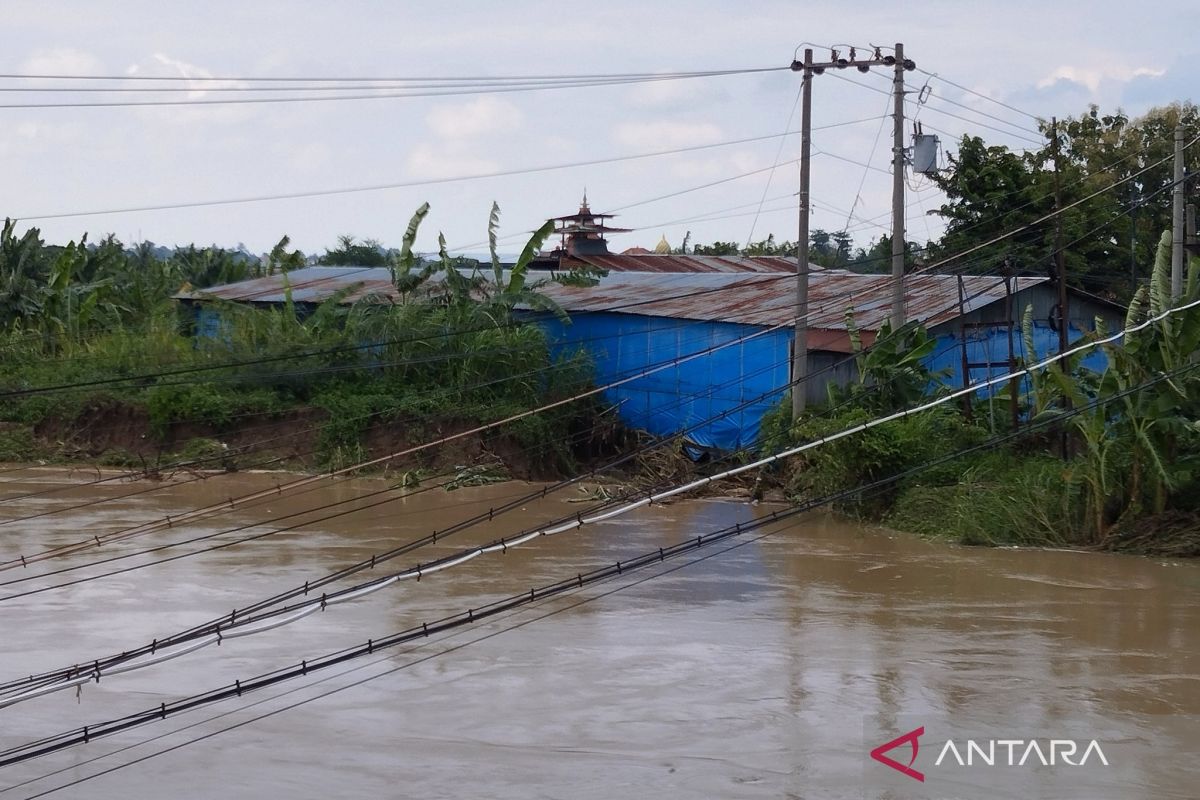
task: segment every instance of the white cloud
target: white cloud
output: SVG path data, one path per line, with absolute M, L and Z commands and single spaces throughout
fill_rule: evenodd
M 45 50 L 38 50 L 22 64 L 22 72 L 32 74 L 65 74 L 69 75 L 96 74 L 101 73 L 101 62 L 89 52 L 71 48 L 56 48 Z
M 1037 88 L 1042 89 L 1050 88 L 1061 79 L 1086 86 L 1091 92 L 1096 93 L 1106 79 L 1121 82 L 1126 82 L 1137 77 L 1162 77 L 1166 70 L 1150 67 L 1135 67 L 1112 65 L 1091 68 L 1068 65 L 1062 65 L 1037 82 Z
M 622 123 L 614 128 L 614 137 L 619 143 L 641 149 L 667 149 L 707 144 L 720 140 L 722 136 L 721 128 L 714 123 L 695 123 L 660 120 L 656 121 Z
M 455 139 L 469 138 L 499 131 L 511 131 L 520 129 L 523 123 L 523 114 L 515 105 L 499 98 L 484 96 L 466 103 L 435 106 L 426 114 L 426 121 L 433 132 L 444 138 Z
M 284 150 L 288 164 L 292 171 L 302 173 L 312 173 L 317 172 L 331 163 L 332 157 L 331 148 L 322 142 L 309 142 L 286 146 Z
M 652 108 L 679 108 L 689 103 L 698 101 L 706 92 L 712 90 L 711 84 L 707 87 L 697 80 L 656 80 L 634 85 L 627 95 L 631 105 Z
M 498 171 L 500 167 L 496 162 L 482 157 L 468 149 L 455 146 L 437 145 L 422 143 L 413 147 L 407 158 L 407 167 L 413 177 L 423 179 L 435 179 L 488 173 Z

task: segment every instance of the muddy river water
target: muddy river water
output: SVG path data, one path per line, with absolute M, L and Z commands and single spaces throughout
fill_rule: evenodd
M 1200 564 L 1089 553 L 968 549 L 811 514 L 776 524 L 761 540 L 743 537 L 413 645 L 404 645 L 304 678 L 0 770 L 0 799 L 41 796 L 101 798 L 307 798 L 941 797 L 1200 798 Z M 339 501 L 355 509 L 381 482 L 356 478 L 0 575 L 0 682 L 118 652 L 222 614 L 509 500 L 530 488 L 526 483 L 430 491 L 233 546 L 32 595 L 28 590 L 157 560 L 263 530 L 266 526 L 44 578 L 42 572 L 172 543 Z M 732 501 L 696 500 L 652 508 L 497 554 L 318 613 L 282 628 L 198 651 L 164 664 L 0 709 L 0 750 L 120 716 L 292 664 L 762 515 L 770 508 Z M 0 472 L 0 520 L 57 512 L 0 526 L 0 562 L 275 485 L 277 475 L 228 475 L 119 498 L 150 484 L 90 484 L 96 474 L 40 468 Z M 1109 764 L 1009 764 L 1004 744 L 994 767 L 933 763 L 948 739 L 964 749 L 973 740 L 1098 741 Z M 405 566 L 586 509 L 569 490 L 401 558 Z M 912 766 L 923 782 L 867 757 L 871 749 L 920 726 L 925 728 Z M 908 743 L 886 755 L 909 766 Z

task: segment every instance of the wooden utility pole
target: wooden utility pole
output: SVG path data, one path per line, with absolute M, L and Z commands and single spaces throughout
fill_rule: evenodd
M 792 416 L 795 421 L 805 411 L 808 352 L 807 340 L 808 334 L 809 244 L 811 119 L 811 91 L 813 55 L 812 49 L 805 49 L 802 74 L 801 101 L 802 112 L 799 203 L 795 336 L 793 348 L 792 390 Z
M 1184 133 L 1182 125 L 1177 124 L 1174 133 L 1174 182 L 1172 196 L 1172 251 L 1171 296 L 1173 303 L 1181 297 L 1183 289 L 1184 239 Z
M 903 58 L 903 44 L 896 44 L 896 56 L 883 56 L 879 48 L 875 48 L 872 57 L 859 59 L 855 48 L 849 48 L 848 57 L 842 57 L 835 48 L 827 62 L 814 62 L 812 49 L 806 49 L 803 61 L 793 60 L 790 70 L 802 73 L 802 116 L 797 267 L 796 315 L 792 362 L 792 410 L 794 419 L 799 417 L 805 409 L 805 381 L 807 377 L 807 341 L 808 327 L 810 176 L 811 125 L 811 83 L 813 75 L 821 75 L 828 69 L 844 69 L 852 67 L 864 73 L 876 66 L 894 67 L 896 92 L 893 170 L 894 174 L 893 275 L 897 279 L 893 297 L 893 319 L 895 328 L 903 323 L 904 213 L 903 71 L 916 69 L 915 62 Z
M 905 189 L 904 106 L 904 79 L 905 63 L 902 43 L 896 43 L 895 48 L 895 57 L 893 87 L 894 103 L 892 227 L 892 329 L 897 330 L 905 323 L 904 288 L 905 248 Z

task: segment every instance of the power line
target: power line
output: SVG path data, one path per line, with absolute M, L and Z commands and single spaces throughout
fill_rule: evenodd
M 746 241 L 748 247 L 752 242 L 755 229 L 773 179 L 776 170 L 779 166 L 786 139 L 780 139 L 776 153 L 766 181 L 763 187 L 757 210 L 751 225 Z M 800 102 L 803 93 L 802 89 L 798 89 L 784 126 L 785 130 L 791 129 L 792 121 Z M 791 163 L 798 163 L 800 159 L 794 159 Z
M 0 103 L 0 109 L 27 109 L 108 108 L 256 105 L 419 98 L 491 94 L 498 94 L 613 86 L 621 86 L 676 79 L 672 78 L 652 78 L 648 79 L 576 82 L 572 83 L 547 83 L 524 86 L 477 87 L 473 88 L 395 92 L 372 92 L 364 94 L 346 94 L 311 96 L 280 96 L 241 98 L 195 99 L 160 99 L 101 101 L 69 101 L 30 103 Z
M 290 597 L 296 597 L 302 594 L 306 596 L 332 581 L 336 580 L 367 568 L 373 569 L 377 564 L 401 554 L 409 552 L 423 543 L 429 543 L 436 542 L 439 535 L 444 539 L 447 534 L 463 529 L 478 521 L 483 521 L 483 517 L 478 517 L 474 520 L 469 520 L 440 533 L 436 532 L 427 537 L 383 554 L 372 556 L 370 560 L 351 567 L 345 568 L 316 582 L 306 582 L 304 586 L 265 601 L 260 602 L 249 608 L 236 611 L 228 618 L 222 617 L 207 625 L 196 628 L 170 638 L 156 641 L 157 647 L 164 647 L 177 644 L 199 635 L 212 634 L 214 629 L 218 632 L 226 622 L 232 623 L 235 618 L 241 617 L 241 625 L 257 622 L 265 617 L 270 617 L 293 612 L 293 607 L 279 608 L 264 615 L 252 616 L 247 619 L 247 614 L 253 614 Z M 502 539 L 496 546 L 506 551 L 507 547 L 517 546 L 523 538 L 535 537 L 539 535 L 547 535 L 547 529 L 553 525 L 519 534 L 506 540 Z M 566 517 L 557 523 L 557 527 L 561 527 L 565 530 L 569 530 L 574 526 L 580 526 L 589 521 L 597 521 L 607 518 L 612 514 L 603 514 L 598 517 L 585 519 L 580 515 Z M 379 581 L 374 581 L 359 587 L 352 587 L 331 594 L 322 596 L 322 605 L 326 604 L 327 598 L 339 598 L 344 597 L 348 594 L 358 597 L 363 593 L 359 590 L 372 586 L 382 587 L 377 585 Z M 105 664 L 115 663 L 119 661 L 125 661 L 148 652 L 154 653 L 154 645 L 131 651 L 127 651 L 119 657 L 106 659 Z M 467 555 L 448 556 L 435 563 L 451 566 L 473 557 L 472 551 L 467 551 Z M 428 565 L 416 568 L 416 574 L 419 581 L 423 568 L 426 574 L 435 571 Z M 798 385 L 805 382 L 811 375 L 799 380 L 793 380 L 788 385 Z M 758 402 L 760 398 L 755 398 L 742 404 L 738 408 Z M 615 465 L 633 456 L 624 456 L 608 466 Z M 731 409 L 721 413 L 718 418 L 723 417 L 738 409 Z M 772 395 L 779 394 L 785 386 L 767 393 Z M 571 484 L 575 479 L 562 482 L 559 486 Z M 301 614 L 288 620 L 290 621 L 301 618 L 306 614 Z M 626 511 L 636 507 L 644 501 L 638 503 L 626 508 Z M 182 655 L 192 651 L 188 648 L 177 654 Z M 100 670 L 100 661 L 96 661 L 94 669 Z M 21 681 L 16 684 L 9 684 L 13 686 L 24 684 L 28 685 L 25 681 Z M 728 455 L 727 459 L 734 459 L 737 453 Z M 489 512 L 486 519 L 491 521 L 493 513 Z M 976 295 L 984 293 L 987 289 L 979 291 Z M 880 339 L 873 346 L 877 345 L 884 339 Z M 833 413 L 835 409 L 829 409 L 828 413 Z M 553 530 L 549 533 L 556 533 L 561 531 Z M 153 663 L 166 657 L 157 658 Z M 525 502 L 526 498 L 517 503 Z M 892 336 L 899 335 L 897 331 Z M 559 487 L 552 487 L 552 491 Z M 57 675 L 62 675 L 61 670 Z M 830 368 L 838 366 L 834 364 Z M 547 493 L 542 491 L 543 496 Z
M 919 270 L 919 271 L 923 271 L 927 270 L 932 269 L 932 266 L 928 267 L 923 267 L 923 270 Z M 1067 206 L 1067 209 L 1063 209 L 1060 211 L 1056 211 L 1055 213 L 1063 211 L 1068 209 L 1073 206 Z M 1037 221 L 1029 224 L 1036 224 L 1040 221 Z M 1001 240 L 1004 236 L 1010 235 L 1011 234 L 1005 234 L 1007 235 L 1001 236 Z M 1095 193 L 1099 195 L 1100 192 Z M 1074 204 L 1072 205 L 1078 205 L 1078 203 Z M 1115 187 L 1118 184 L 1114 184 Z M 1107 190 L 1101 190 L 1103 191 L 1101 192 L 1105 191 Z M 992 385 L 990 384 L 985 384 L 988 385 Z M 1086 200 L 1087 198 L 1083 198 Z M 1080 200 L 1080 201 L 1084 201 L 1084 200 Z M 1051 215 L 1049 216 L 1053 216 L 1055 215 Z M 1027 229 L 1028 225 L 1026 225 Z M 970 252 L 972 251 L 968 251 L 966 252 Z M 1107 187 L 1110 188 L 1112 187 Z M 1094 198 L 1094 193 L 1093 196 Z
M 926 104 L 922 107 L 930 111 L 959 119 L 980 127 L 987 128 L 1020 139 L 1038 144 L 1041 144 L 1040 140 L 1033 139 L 1025 135 L 1008 130 L 998 128 L 992 125 L 963 117 L 959 115 L 931 105 Z M 829 74 L 836 78 L 877 93 L 890 94 L 886 90 L 853 79 L 837 72 L 830 72 Z
M 892 99 L 890 95 L 885 99 L 885 112 L 880 117 L 880 124 L 878 128 L 869 154 L 864 165 L 864 169 L 854 199 L 850 205 L 850 210 L 847 216 L 846 222 L 842 229 L 842 234 L 846 234 L 858 203 L 861 198 L 862 192 L 869 174 L 871 163 L 874 159 L 886 122 L 890 116 L 887 112 L 887 108 L 891 105 Z
M 634 374 L 595 388 L 481 425 L 392 453 L 323 474 L 296 479 L 279 488 L 293 489 L 314 484 L 326 478 L 357 471 L 458 439 L 485 432 L 512 422 L 583 399 L 721 350 L 768 334 L 791 323 L 789 322 L 762 328 L 750 334 L 700 350 L 682 357 L 678 357 L 660 365 L 646 368 Z M 244 502 L 275 495 L 275 489 L 248 494 L 173 517 L 167 516 L 162 521 L 135 526 L 118 537 L 107 537 L 105 542 L 158 530 L 208 514 L 231 509 Z M 91 547 L 96 536 L 70 545 L 59 546 L 28 557 L 0 562 L 0 567 L 14 566 L 18 563 L 25 565 L 56 554 L 61 554 Z
M 218 200 L 188 201 L 175 203 L 72 212 L 20 215 L 14 217 L 26 221 L 181 209 L 330 196 L 453 183 L 544 172 L 637 160 L 770 140 L 797 134 L 794 130 L 782 133 L 758 136 L 636 154 L 505 170 L 454 177 L 427 179 L 380 184 L 232 198 Z
M 1033 129 L 1013 122 L 1005 118 L 979 109 L 952 99 L 940 94 L 934 95 L 931 88 L 928 96 L 936 96 L 940 100 L 970 112 L 999 122 L 1012 127 L 1023 133 L 1032 134 L 1040 138 L 1044 133 L 1039 129 Z M 926 83 L 931 79 L 937 76 L 930 76 Z M 921 101 L 921 105 L 925 105 L 926 101 Z M 936 106 L 931 108 L 938 110 Z
M 1030 118 L 1040 123 L 1045 123 L 1044 118 L 1023 110 L 1012 105 L 953 81 L 939 74 L 929 72 L 918 67 L 917 71 L 921 72 L 933 79 L 938 80 L 955 87 L 963 91 Z
M 1044 421 L 930 461 L 895 475 L 766 515 L 749 523 L 739 523 L 654 551 L 536 589 L 435 621 L 432 625 L 427 623 L 361 645 L 336 652 L 286 668 L 195 695 L 121 718 L 66 732 L 6 751 L 0 759 L 0 767 L 20 762 L 129 729 L 228 698 L 293 679 L 403 643 L 420 640 L 434 634 L 468 625 L 537 601 L 644 568 L 691 551 L 768 526 L 841 497 L 859 494 L 894 482 L 931 467 L 1029 433 L 1048 425 L 1060 424 L 1062 419 L 1108 403 L 1200 366 L 1189 364 L 1143 382 L 1112 397 L 1096 399 L 1078 409 L 1067 410 L 1064 417 Z M 901 413 L 906 416 L 920 408 Z
M 171 542 L 136 551 L 125 552 L 113 556 L 1 582 L 0 587 L 15 585 L 163 551 L 186 545 L 218 538 L 228 534 L 255 528 L 267 523 L 275 523 L 389 494 L 398 487 L 390 486 L 379 490 L 312 508 L 304 509 L 265 520 L 251 522 L 184 540 Z M 386 497 L 380 501 L 316 519 L 307 519 L 299 523 L 262 532 L 240 539 L 228 541 L 200 550 L 191 551 L 175 557 L 44 587 L 37 590 L 0 597 L 1 601 L 90 581 L 233 546 L 336 518 L 368 508 L 403 499 L 453 483 L 460 470 L 456 468 L 442 474 L 429 477 L 447 477 L 444 483 L 429 483 L 421 488 L 397 497 Z M 772 362 L 747 373 L 736 375 L 724 382 L 712 384 L 698 391 L 679 395 L 673 402 L 661 404 L 641 413 L 635 420 L 681 406 L 696 399 L 708 396 L 726 387 L 777 369 L 787 362 Z M 123 500 L 131 495 L 91 501 L 76 506 L 39 513 L 30 517 L 4 520 L 3 524 L 59 513 L 114 500 Z M 712 416 L 693 424 L 682 433 L 690 432 L 714 421 Z M 672 434 L 647 445 L 647 449 L 677 438 L 682 434 Z M 531 450 L 552 449 L 557 445 L 549 442 Z M 522 494 L 525 501 L 542 493 Z M 609 465 L 592 470 L 591 475 L 606 470 Z M 780 394 L 786 387 L 779 387 L 768 394 Z M 585 438 L 591 432 L 583 432 L 577 435 Z M 160 484 L 146 491 L 158 490 Z M 301 492 L 289 496 L 294 500 Z M 79 488 L 73 484 L 67 488 Z
M 325 584 L 368 567 L 374 568 L 375 564 L 410 550 L 407 546 L 381 555 L 373 556 L 371 560 L 340 571 L 319 581 L 306 583 L 304 586 L 283 595 L 278 595 L 269 602 L 260 603 L 250 608 L 234 613 L 243 615 L 261 609 L 285 599 L 307 593 Z M 697 426 L 707 424 L 714 420 L 723 418 L 743 408 L 756 403 L 766 397 L 776 395 L 791 385 L 802 383 L 802 381 L 793 381 L 788 384 L 769 391 L 767 394 L 745 401 L 735 408 L 726 411 L 697 423 Z M 430 541 L 436 541 L 439 535 L 444 539 L 447 534 L 464 529 L 474 523 L 492 519 L 494 514 L 504 512 L 509 507 L 503 507 L 498 510 L 492 509 L 486 517 L 482 515 L 445 531 L 436 532 L 426 539 Z M 519 505 L 531 499 L 545 495 L 562 487 L 576 482 L 585 476 L 565 480 L 547 490 L 536 492 L 519 500 L 515 505 Z M 605 466 L 590 472 L 589 476 L 618 465 L 638 455 L 644 448 L 639 448 L 634 453 L 625 455 Z M 664 441 L 686 434 L 696 426 L 673 436 L 664 437 Z M 133 652 L 126 652 L 121 658 L 126 658 L 137 653 Z M 217 625 L 221 624 L 224 618 L 220 618 L 211 623 Z M 889 338 L 881 337 L 872 347 Z M 168 640 L 162 640 L 161 645 L 167 644 Z M 653 443 L 646 447 L 651 447 L 658 443 Z M 985 293 L 985 289 L 976 294 Z M 409 544 L 419 545 L 419 542 Z M 899 335 L 893 332 L 892 336 Z M 202 629 L 193 629 L 194 632 Z M 834 364 L 830 368 L 838 366 Z M 252 526 L 242 526 L 243 528 Z
M 631 79 L 661 77 L 703 77 L 716 75 L 746 74 L 779 71 L 787 68 L 773 66 L 699 71 L 592 73 L 562 74 L 488 75 L 458 76 L 367 76 L 347 77 L 311 76 L 170 76 L 134 74 L 118 75 L 0 73 L 0 80 L 71 80 L 137 82 L 250 82 L 273 83 L 300 82 L 323 83 L 331 82 L 384 83 L 396 83 L 430 81 L 451 82 L 530 81 L 564 81 L 606 79 Z
M 385 82 L 367 83 L 341 83 L 310 85 L 248 85 L 243 81 L 238 81 L 238 85 L 140 86 L 0 86 L 0 93 L 95 94 L 102 93 L 125 94 L 151 94 L 184 93 L 194 94 L 225 93 L 334 92 L 345 91 L 391 91 L 402 90 L 407 93 L 415 89 L 480 89 L 485 91 L 508 87 L 547 88 L 601 86 L 687 79 L 701 77 L 714 77 L 742 73 L 723 71 L 700 73 L 673 73 L 651 74 L 621 78 L 560 79 L 550 80 L 510 79 L 491 81 L 417 81 L 406 83 Z
M 759 168 L 662 195 L 636 201 L 612 208 L 611 212 L 618 212 L 706 189 L 762 173 L 782 166 L 778 163 L 773 167 Z M 837 128 L 873 121 L 876 117 L 869 117 L 832 123 L 815 127 L 814 130 L 821 130 Z M 479 241 L 450 248 L 451 251 L 463 251 L 487 245 L 489 241 Z M 499 238 L 503 241 L 512 240 L 528 234 L 526 230 Z M 782 147 L 783 138 L 798 134 L 798 132 L 785 129 L 784 133 L 780 134 Z M 655 226 L 643 226 L 631 228 L 635 231 L 649 229 Z M 798 159 L 782 163 L 784 165 L 797 163 Z

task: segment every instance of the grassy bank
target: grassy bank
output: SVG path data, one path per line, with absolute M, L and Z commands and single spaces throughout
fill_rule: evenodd
M 194 330 L 194 309 L 172 299 L 173 292 L 230 279 L 282 273 L 304 260 L 281 244 L 263 265 L 231 260 L 228 254 L 191 249 L 164 261 L 109 239 L 99 246 L 46 247 L 33 229 L 18 239 L 8 223 L 0 236 L 0 274 L 7 276 L 0 304 L 0 459 L 95 462 L 151 468 L 194 459 L 238 469 L 268 458 L 308 469 L 337 469 L 574 396 L 592 384 L 589 362 L 582 354 L 553 355 L 539 326 L 519 321 L 517 307 L 562 314 L 527 275 L 527 267 L 551 229 L 538 230 L 512 270 L 473 269 L 443 252 L 434 259 L 418 258 L 411 250 L 427 204 L 411 219 L 400 251 L 380 256 L 392 273 L 396 298 L 368 296 L 353 303 L 342 302 L 354 286 L 318 305 L 294 303 L 289 288 L 279 306 L 255 307 L 201 297 L 197 302 L 219 321 L 201 333 Z M 574 470 L 577 447 L 599 411 L 594 401 L 583 400 L 514 421 L 493 434 L 474 435 L 390 465 L 399 469 L 431 469 L 461 464 L 500 463 L 523 476 L 559 475 Z M 488 225 L 494 242 L 498 211 Z
M 1014 433 L 1006 401 L 980 402 L 969 416 L 958 402 L 903 418 L 824 444 L 788 461 L 772 476 L 792 498 L 805 499 L 848 490 L 887 478 L 903 476 L 881 489 L 856 493 L 839 503 L 843 512 L 903 529 L 977 545 L 1067 546 L 1186 556 L 1200 556 L 1200 260 L 1192 259 L 1183 296 L 1170 297 L 1170 238 L 1162 237 L 1150 284 L 1135 295 L 1124 328 L 1130 332 L 1119 341 L 1106 343 L 1103 330 L 1088 335 L 1105 354 L 1108 366 L 1100 374 L 1081 368 L 1082 353 L 1030 371 L 1019 409 L 1020 424 Z M 938 392 L 939 377 L 920 364 L 933 344 L 918 326 L 910 324 L 896 333 L 879 331 L 889 345 L 858 353 L 859 383 L 830 395 L 829 410 L 793 421 L 785 404 L 764 423 L 764 437 L 782 443 L 806 443 L 916 404 Z M 1031 366 L 1046 358 L 1033 347 L 1030 312 L 1025 312 L 1025 340 Z

